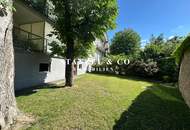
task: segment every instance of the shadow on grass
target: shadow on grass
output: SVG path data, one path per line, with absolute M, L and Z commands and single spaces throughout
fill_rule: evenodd
M 33 94 L 34 94 L 40 90 L 41 89 L 57 89 L 66 87 L 64 86 L 58 86 L 55 84 L 43 84 L 41 85 L 35 86 L 28 88 L 20 90 L 15 92 L 16 97 L 23 96 L 27 96 Z M 97 73 L 91 73 L 89 74 L 94 74 L 98 76 L 114 77 L 120 78 L 121 79 L 125 79 L 137 81 L 151 81 L 153 80 L 149 80 L 144 78 L 145 79 L 141 78 L 132 76 L 124 76 L 112 74 L 105 74 L 101 73 L 103 74 Z
M 129 109 L 122 113 L 120 118 L 116 123 L 113 128 L 113 130 L 190 130 L 190 110 L 185 103 L 179 92 L 177 88 L 169 88 L 161 86 L 155 85 L 143 92 L 135 99 L 133 103 L 129 108 Z
M 39 90 L 44 89 L 56 89 L 65 88 L 64 84 L 63 86 L 59 86 L 56 84 L 42 84 L 44 85 L 35 86 L 28 88 L 20 90 L 15 92 L 15 96 L 17 97 L 22 96 L 27 96 L 37 93 Z

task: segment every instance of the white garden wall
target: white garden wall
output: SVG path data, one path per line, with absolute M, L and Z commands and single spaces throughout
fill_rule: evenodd
M 64 59 L 53 58 L 49 58 L 47 55 L 40 53 L 41 54 L 36 53 L 18 52 L 18 50 L 15 54 L 15 89 L 17 90 L 33 86 L 37 85 L 54 81 L 64 79 L 65 75 L 65 63 Z M 40 63 L 46 63 L 50 64 L 50 71 L 42 72 L 39 71 L 39 67 Z

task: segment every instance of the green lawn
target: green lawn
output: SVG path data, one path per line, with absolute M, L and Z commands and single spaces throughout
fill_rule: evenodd
M 61 88 L 55 86 L 32 90 L 28 90 L 17 95 L 17 102 L 20 109 L 35 116 L 37 120 L 29 129 L 36 130 L 112 130 L 110 129 L 117 130 L 190 130 L 190 110 L 185 104 L 179 92 L 176 88 L 172 88 L 166 87 L 136 78 L 116 76 L 104 75 L 86 74 L 76 80 L 76 84 L 74 88 Z

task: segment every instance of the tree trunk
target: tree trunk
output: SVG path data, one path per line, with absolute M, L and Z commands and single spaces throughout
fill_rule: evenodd
M 12 17 L 12 13 L 10 10 L 6 10 L 6 12 L 3 17 L 2 12 L 2 10 L 0 10 L 1 15 L 0 16 L 0 130 L 7 129 L 13 122 L 15 120 L 18 113 L 18 110 L 16 106 L 16 102 L 14 92 L 14 53 L 13 49 L 12 30 L 12 21 L 13 21 Z M 7 0 L 8 2 L 12 2 L 11 0 Z
M 73 79 L 73 70 L 74 64 L 73 66 L 74 54 L 74 40 L 71 35 L 72 33 L 70 32 L 73 32 L 69 29 L 71 29 L 71 20 L 70 7 L 71 9 L 69 2 L 70 4 L 69 0 L 65 0 L 63 1 L 65 5 L 65 16 L 68 18 L 64 20 L 64 22 L 66 29 L 67 34 L 63 34 L 63 35 L 67 35 L 66 38 L 67 36 L 66 48 L 67 46 L 66 54 L 67 62 L 68 60 L 70 61 L 66 63 L 66 67 L 65 78 L 66 79 L 65 86 L 69 86 L 72 87 L 74 82 Z
M 73 55 L 74 51 L 74 42 L 75 41 L 71 40 L 70 41 L 67 45 L 67 49 L 66 56 L 67 60 L 68 60 L 66 64 L 66 71 L 65 75 L 66 81 L 65 86 L 69 86 L 72 87 L 74 83 L 74 78 L 73 80 L 74 75 L 73 77 L 74 73 L 73 75 L 74 63 L 74 61 L 73 63 L 74 59 L 74 53 Z

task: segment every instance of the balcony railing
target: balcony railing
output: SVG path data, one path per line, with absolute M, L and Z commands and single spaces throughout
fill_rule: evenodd
M 26 5 L 34 9 L 46 17 L 53 22 L 55 19 L 55 17 L 52 12 L 54 8 L 52 5 L 47 2 L 45 1 L 47 0 L 22 0 Z
M 107 41 L 103 43 L 100 43 L 96 44 L 96 48 L 100 51 L 103 52 L 107 52 L 109 49 L 109 43 Z
M 26 31 L 16 27 L 14 27 L 13 32 L 13 37 L 14 47 L 22 49 L 33 52 L 38 52 L 47 53 L 47 46 L 49 43 L 49 41 L 43 37 L 37 35 Z

